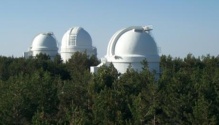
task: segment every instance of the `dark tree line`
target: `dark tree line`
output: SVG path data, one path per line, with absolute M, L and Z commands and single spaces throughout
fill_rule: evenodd
M 210 125 L 219 124 L 219 58 L 210 55 L 199 57 L 195 57 L 189 53 L 185 59 L 177 58 L 173 58 L 170 56 L 161 56 L 161 72 L 159 80 L 156 80 L 153 73 L 149 72 L 146 61 L 142 63 L 144 69 L 140 72 L 136 72 L 130 67 L 125 74 L 119 74 L 112 64 L 109 66 L 103 66 L 94 74 L 90 74 L 89 67 L 99 64 L 99 60 L 95 57 L 89 57 L 84 53 L 75 53 L 67 63 L 63 63 L 58 54 L 52 62 L 48 56 L 41 54 L 34 58 L 29 59 L 8 57 L 0 57 L 0 124 L 63 124 L 70 125 L 85 124 L 89 125 L 94 124 L 106 125 L 110 124 L 131 124 L 135 125 L 148 124 L 156 125 L 171 124 L 179 124 Z

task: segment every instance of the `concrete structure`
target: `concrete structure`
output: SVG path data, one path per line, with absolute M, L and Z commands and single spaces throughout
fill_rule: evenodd
M 51 32 L 47 33 L 41 33 L 35 37 L 32 43 L 32 46 L 29 48 L 28 52 L 24 52 L 24 56 L 25 58 L 29 58 L 31 56 L 35 57 L 37 54 L 41 53 L 49 55 L 52 59 L 53 58 L 58 54 L 58 49 L 57 42 L 55 38 L 53 33 Z
M 135 70 L 140 71 L 142 70 L 142 66 L 141 62 L 145 59 L 147 60 L 149 68 L 150 71 L 154 71 L 159 74 L 159 66 L 160 58 L 158 54 L 158 49 L 156 43 L 153 38 L 150 34 L 151 28 L 146 26 L 144 27 L 137 26 L 133 26 L 120 30 L 114 34 L 109 42 L 107 50 L 107 53 L 105 57 L 101 59 L 101 64 L 95 67 L 91 67 L 91 72 L 96 72 L 100 66 L 105 65 L 107 65 L 112 62 L 115 68 L 121 73 L 125 73 L 130 65 Z
M 73 27 L 75 28 L 70 28 L 64 35 L 62 39 L 61 46 L 60 54 L 61 54 L 62 59 L 64 62 L 68 61 L 75 52 L 85 52 L 89 55 L 97 55 L 97 51 L 95 47 L 92 46 L 92 40 L 88 32 L 83 29 L 84 28 L 78 27 Z

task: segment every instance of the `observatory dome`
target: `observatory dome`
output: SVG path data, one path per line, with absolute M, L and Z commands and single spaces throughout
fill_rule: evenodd
M 76 52 L 85 52 L 89 55 L 97 55 L 96 48 L 92 46 L 92 41 L 91 37 L 87 31 L 86 31 L 81 27 L 73 27 L 75 28 L 71 28 L 63 35 L 61 47 L 61 56 L 64 61 L 65 62 L 70 59 L 72 55 Z
M 56 40 L 53 35 L 53 33 L 42 33 L 38 35 L 37 35 L 34 39 L 32 43 L 32 48 L 33 52 L 35 50 L 55 50 L 57 51 L 58 49 Z
M 115 42 L 115 46 L 113 48 L 109 47 L 109 49 L 114 49 L 112 50 L 115 55 L 122 56 L 127 56 L 136 55 L 145 56 L 157 54 L 157 47 L 155 42 L 153 38 L 149 34 L 142 30 L 143 31 L 137 31 L 134 29 L 129 31 L 128 31 L 121 35 L 116 35 L 114 39 L 113 37 L 111 40 L 111 42 Z
M 125 73 L 127 69 L 127 68 L 131 66 L 134 70 L 140 71 L 142 70 L 142 66 L 141 62 L 146 59 L 148 63 L 149 70 L 159 72 L 159 58 L 157 46 L 155 41 L 151 35 L 150 32 L 152 30 L 150 27 L 144 26 L 146 27 L 137 26 L 133 26 L 120 30 L 113 35 L 109 42 L 106 57 L 102 59 L 102 63 L 98 66 L 112 62 L 115 68 L 121 73 Z M 95 68 L 92 69 L 95 70 Z
M 37 35 L 34 39 L 32 43 L 31 49 L 32 53 L 32 56 L 35 56 L 40 53 L 46 54 L 53 58 L 54 57 L 58 54 L 58 48 L 56 39 L 54 37 L 53 33 L 42 33 L 38 35 Z

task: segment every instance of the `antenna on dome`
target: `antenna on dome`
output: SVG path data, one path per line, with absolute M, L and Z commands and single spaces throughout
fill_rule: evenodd
M 53 32 L 47 32 L 48 35 L 53 35 Z
M 47 35 L 53 35 L 53 32 L 44 32 L 46 33 L 42 33 L 40 34 Z
M 143 27 L 144 31 L 146 31 L 150 32 L 153 28 L 153 26 L 151 25 L 147 25 L 149 26 L 145 26 Z

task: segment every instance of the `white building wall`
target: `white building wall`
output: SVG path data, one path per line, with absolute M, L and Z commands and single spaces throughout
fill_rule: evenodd
M 73 54 L 74 53 L 67 52 L 63 52 L 61 53 L 61 57 L 63 61 L 63 62 L 67 62 L 71 57 Z
M 34 57 L 39 54 L 42 53 L 40 54 L 45 54 L 49 56 L 50 56 L 51 60 L 52 59 L 58 54 L 58 51 L 54 51 L 44 50 L 35 50 L 31 52 L 33 53 L 32 56 Z
M 24 52 L 23 55 L 23 57 L 27 59 L 28 58 L 32 56 L 32 51 L 27 51 L 29 52 Z

